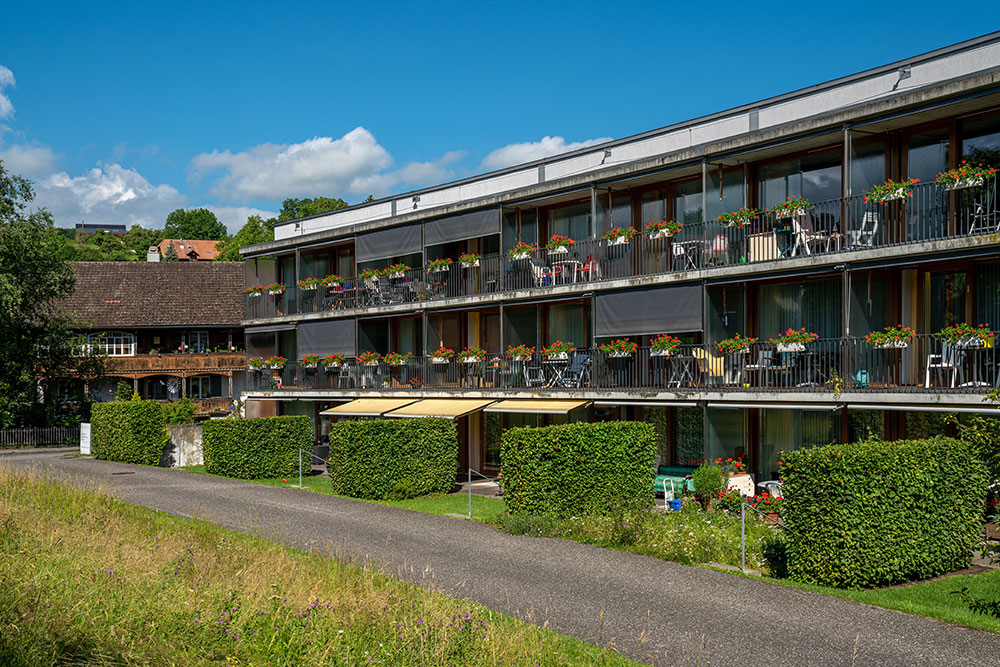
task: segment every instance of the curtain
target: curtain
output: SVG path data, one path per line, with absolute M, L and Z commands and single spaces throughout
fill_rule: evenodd
M 763 339 L 774 337 L 790 328 L 797 329 L 802 328 L 818 334 L 820 338 L 839 338 L 842 334 L 842 298 L 840 281 L 836 279 L 760 286 L 759 291 L 759 336 Z

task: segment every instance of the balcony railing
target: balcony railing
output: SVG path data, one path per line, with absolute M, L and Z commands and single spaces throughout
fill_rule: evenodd
M 247 319 L 262 319 L 289 315 L 409 303 L 680 272 L 716 267 L 773 261 L 1000 232 L 1000 211 L 997 204 L 995 178 L 982 185 L 948 192 L 933 183 L 914 185 L 911 197 L 884 203 L 870 202 L 862 195 L 812 203 L 812 209 L 781 219 L 770 213 L 762 213 L 738 228 L 711 221 L 685 225 L 674 237 L 654 239 L 639 233 L 628 242 L 616 246 L 602 239 L 578 241 L 563 253 L 541 248 L 523 259 L 513 260 L 504 255 L 485 256 L 476 267 L 464 268 L 457 261 L 443 271 L 432 272 L 421 268 L 411 269 L 399 275 L 366 280 L 347 278 L 340 285 L 309 290 L 291 287 L 280 295 L 246 296 Z
M 287 364 L 280 370 L 251 371 L 248 384 L 250 390 L 288 389 L 373 391 L 419 389 L 569 391 L 577 390 L 634 391 L 827 392 L 834 395 L 850 391 L 872 392 L 915 391 L 986 393 L 1000 384 L 1000 355 L 992 344 L 975 347 L 968 344 L 948 345 L 930 335 L 919 335 L 904 348 L 877 349 L 858 338 L 820 339 L 801 346 L 784 347 L 759 342 L 738 353 L 722 354 L 712 345 L 682 345 L 666 355 L 645 347 L 628 356 L 609 355 L 597 350 L 579 350 L 564 359 L 546 359 L 537 354 L 522 361 L 495 354 L 475 363 L 448 362 L 435 364 L 429 357 L 413 357 L 400 366 L 391 366 L 382 361 L 368 366 L 349 362 L 335 369 Z
M 243 368 L 246 363 L 246 356 L 244 352 L 235 351 L 231 352 L 221 352 L 178 354 L 140 354 L 129 357 L 113 357 L 108 359 L 108 373 L 146 373 L 162 371 L 190 371 Z

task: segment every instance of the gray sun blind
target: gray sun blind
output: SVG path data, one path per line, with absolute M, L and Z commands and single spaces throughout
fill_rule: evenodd
M 348 357 L 356 356 L 356 319 L 336 319 L 317 322 L 308 322 L 300 324 L 298 328 L 298 351 L 300 356 L 307 354 L 315 354 L 323 356 L 335 353 L 341 353 Z
M 598 294 L 595 299 L 595 337 L 651 335 L 661 333 L 678 333 L 702 330 L 702 293 L 700 285 L 679 286 L 639 289 Z
M 360 234 L 356 238 L 356 251 L 357 263 L 395 257 L 422 252 L 421 224 L 408 224 Z
M 498 209 L 490 208 L 470 212 L 429 221 L 424 224 L 424 242 L 428 246 L 498 234 L 500 223 L 500 214 Z

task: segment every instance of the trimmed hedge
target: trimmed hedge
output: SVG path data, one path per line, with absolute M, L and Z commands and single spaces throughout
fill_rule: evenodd
M 784 514 L 789 534 L 787 550 L 789 577 L 803 582 L 846 588 L 876 587 L 929 577 L 967 567 L 982 528 L 982 512 L 987 482 L 985 466 L 965 442 L 939 437 L 931 439 L 888 442 L 873 440 L 801 450 L 784 455 L 781 471 L 783 480 Z
M 164 448 L 169 439 L 169 435 L 164 427 L 164 414 L 159 404 L 152 401 L 131 401 L 100 402 L 93 404 L 91 410 L 92 438 L 92 451 L 95 458 L 113 461 L 146 465 L 158 465 Z
M 332 424 L 329 437 L 330 449 L 328 464 L 333 491 L 338 494 L 364 499 L 384 500 L 395 494 L 400 497 L 414 497 L 434 492 L 447 493 L 455 484 L 458 459 L 458 442 L 455 421 L 438 418 L 408 418 L 376 420 L 345 420 Z
M 313 429 L 310 419 L 305 416 L 280 416 L 246 419 L 223 419 L 206 421 L 203 428 L 203 452 L 206 473 L 240 479 L 253 479 L 287 477 L 297 473 L 299 448 L 311 453 L 313 442 Z M 304 468 L 311 471 L 311 458 L 308 463 L 303 459 Z
M 576 423 L 538 428 L 529 427 L 509 429 L 503 434 L 501 454 L 504 482 L 504 497 L 508 510 L 513 513 L 572 515 L 586 514 L 606 510 L 614 501 L 650 505 L 653 501 L 654 462 L 657 449 L 655 429 L 651 423 L 618 421 L 596 423 Z

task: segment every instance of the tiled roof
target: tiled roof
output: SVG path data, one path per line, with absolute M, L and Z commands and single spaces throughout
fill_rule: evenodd
M 64 304 L 67 309 L 79 315 L 87 328 L 113 328 L 195 326 L 239 326 L 242 318 L 244 272 L 243 263 L 205 261 L 196 262 L 73 262 L 76 278 L 76 291 Z
M 161 255 L 165 255 L 169 244 L 172 242 L 180 260 L 187 260 L 189 255 L 193 250 L 196 254 L 198 260 L 214 260 L 217 254 L 216 247 L 219 242 L 214 240 L 163 239 L 158 245 Z

